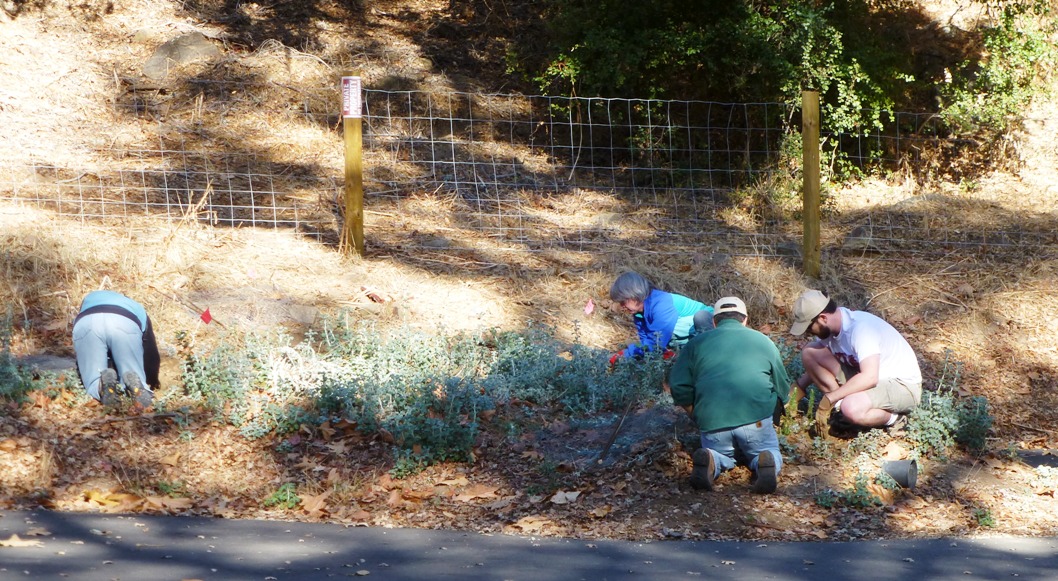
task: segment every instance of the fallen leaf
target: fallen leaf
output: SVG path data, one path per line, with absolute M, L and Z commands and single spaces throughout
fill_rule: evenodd
M 433 497 L 436 493 L 431 489 L 425 489 L 421 490 L 407 490 L 403 491 L 402 496 L 404 499 L 413 500 L 424 500 Z
M 52 533 L 45 529 L 41 527 L 36 527 L 29 529 L 26 533 L 27 536 L 50 536 Z
M 484 508 L 494 511 L 502 510 L 512 505 L 514 501 L 514 497 L 507 497 L 509 498 L 504 498 L 485 505 L 484 504 Z
M 539 516 L 525 516 L 510 526 L 515 527 L 526 533 L 538 533 L 546 526 L 552 524 L 550 520 Z
M 798 473 L 806 477 L 812 477 L 817 476 L 821 474 L 821 468 L 814 466 L 809 466 L 805 465 L 803 466 L 790 467 L 796 469 Z
M 908 450 L 897 441 L 892 441 L 883 448 L 883 455 L 885 459 L 890 461 L 903 459 L 907 456 Z
M 591 516 L 598 518 L 602 518 L 606 516 L 612 512 L 612 507 L 608 505 L 604 506 L 598 507 L 590 512 Z
M 498 495 L 495 494 L 499 487 L 480 484 L 469 486 L 463 493 L 454 496 L 454 500 L 462 502 L 469 502 L 469 501 L 481 498 L 494 498 Z
M 181 455 L 180 452 L 175 452 L 171 454 L 163 457 L 158 461 L 162 464 L 174 467 L 179 464 L 179 460 Z
M 439 482 L 439 484 L 449 486 L 465 486 L 469 484 L 468 479 L 464 476 L 458 476 L 458 477 L 450 479 L 443 480 Z
M 886 505 L 892 505 L 895 499 L 895 495 L 893 490 L 872 482 L 867 485 L 867 490 L 879 499 L 883 503 Z
M 347 518 L 354 521 L 362 522 L 366 522 L 370 520 L 371 514 L 367 511 L 362 509 L 358 509 L 349 514 Z
M 575 502 L 581 493 L 580 491 L 560 491 L 555 493 L 549 500 L 554 504 L 566 504 Z
M 940 341 L 932 341 L 925 346 L 924 351 L 931 354 L 940 354 L 947 350 L 947 345 Z
M 0 547 L 40 547 L 44 545 L 40 540 L 22 540 L 17 534 L 13 534 L 9 539 L 5 540 L 0 539 Z
M 18 447 L 17 442 L 12 439 L 8 438 L 0 441 L 0 451 L 8 452 L 13 451 Z
M 523 452 L 521 456 L 524 458 L 534 460 L 542 460 L 544 457 L 544 455 L 538 451 L 534 450 L 530 450 Z
M 177 497 L 157 496 L 155 497 L 146 497 L 144 500 L 146 504 L 147 508 L 159 509 L 169 511 L 177 511 L 188 510 L 194 506 L 194 501 L 189 498 Z
M 377 485 L 386 490 L 389 490 L 399 486 L 391 477 L 388 473 L 383 473 L 378 480 Z
M 309 513 L 314 515 L 322 513 L 325 511 L 326 505 L 325 501 L 331 494 L 334 490 L 327 490 L 327 491 L 319 495 L 314 496 L 305 494 L 300 495 L 302 509 Z
M 908 497 L 905 504 L 910 508 L 915 509 L 920 509 L 925 507 L 929 505 L 929 503 L 920 497 L 912 495 L 913 496 Z
M 330 441 L 336 431 L 333 427 L 332 428 L 329 421 L 321 424 L 319 428 L 322 435 L 325 441 Z

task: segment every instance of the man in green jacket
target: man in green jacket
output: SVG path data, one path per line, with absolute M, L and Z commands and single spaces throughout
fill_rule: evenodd
M 711 490 L 715 478 L 724 471 L 734 468 L 737 462 L 747 465 L 753 473 L 752 488 L 755 493 L 770 493 L 775 491 L 782 464 L 778 441 L 772 418 L 778 402 L 787 403 L 791 383 L 777 347 L 766 335 L 745 326 L 748 316 L 744 302 L 736 297 L 724 297 L 715 304 L 713 317 L 716 328 L 696 336 L 680 352 L 668 377 L 673 401 L 687 410 L 701 430 L 701 448 L 693 454 L 694 467 L 689 481 L 693 488 Z

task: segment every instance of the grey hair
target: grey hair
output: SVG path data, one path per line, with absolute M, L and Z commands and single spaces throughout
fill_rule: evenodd
M 629 271 L 622 274 L 617 278 L 611 287 L 610 292 L 610 299 L 619 303 L 630 299 L 644 302 L 649 295 L 653 287 L 647 279 L 638 273 Z

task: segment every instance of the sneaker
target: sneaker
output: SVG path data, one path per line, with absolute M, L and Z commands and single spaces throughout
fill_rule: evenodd
M 759 454 L 758 459 L 757 476 L 752 488 L 755 493 L 766 494 L 774 492 L 777 487 L 776 463 L 771 451 L 765 450 Z
M 130 371 L 125 373 L 123 378 L 127 394 L 138 404 L 145 409 L 153 403 L 153 392 L 144 386 L 139 376 L 134 372 Z
M 711 453 L 707 448 L 700 448 L 694 452 L 692 457 L 693 461 L 693 466 L 690 481 L 691 486 L 696 490 L 712 490 L 714 486 L 715 462 Z
M 886 426 L 886 431 L 891 435 L 895 437 L 901 437 L 905 435 L 908 423 L 908 418 L 907 414 L 898 414 L 894 424 Z
M 112 407 L 117 405 L 120 401 L 121 393 L 119 388 L 117 374 L 114 369 L 108 368 L 101 372 L 99 389 L 100 401 L 105 407 Z

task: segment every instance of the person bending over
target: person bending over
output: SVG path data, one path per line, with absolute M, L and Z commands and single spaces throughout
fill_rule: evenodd
M 838 305 L 819 290 L 807 290 L 796 300 L 793 311 L 794 321 L 790 331 L 794 335 L 810 334 L 817 338 L 802 349 L 801 356 L 805 371 L 795 382 L 795 397 L 803 396 L 808 385 L 815 384 L 823 394 L 816 415 L 816 428 L 821 436 L 827 432 L 827 421 L 833 409 L 838 409 L 847 422 L 864 427 L 901 427 L 906 424 L 906 415 L 921 402 L 922 377 L 918 360 L 907 340 L 885 320 L 865 311 L 853 311 Z
M 682 345 L 699 332 L 712 328 L 712 308 L 700 302 L 685 296 L 660 290 L 637 272 L 625 272 L 617 278 L 610 289 L 610 298 L 633 316 L 633 320 L 639 340 L 613 355 L 610 360 L 611 366 L 622 358 L 642 356 L 646 353 L 656 351 L 664 353 L 669 349 Z
M 153 402 L 153 391 L 159 384 L 160 356 L 152 325 L 144 307 L 133 299 L 115 291 L 102 290 L 89 293 L 83 300 L 72 329 L 73 341 L 79 375 L 87 394 L 108 406 L 118 403 L 123 394 L 132 397 L 140 406 L 147 407 Z M 117 370 L 110 367 L 111 360 Z

